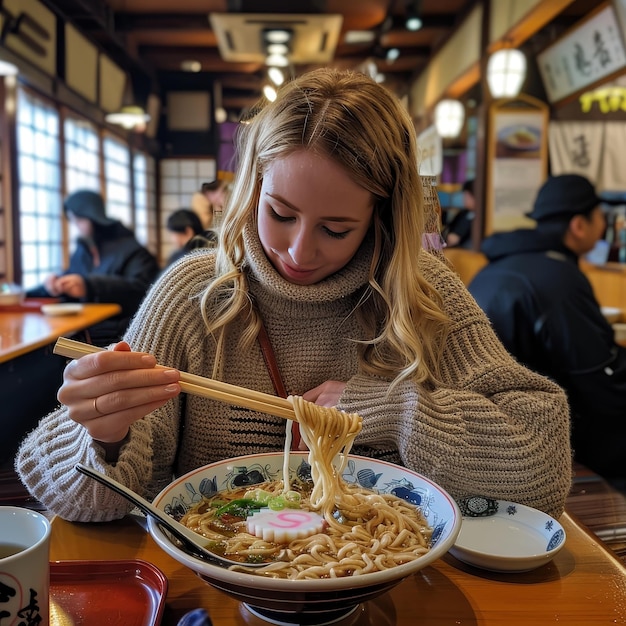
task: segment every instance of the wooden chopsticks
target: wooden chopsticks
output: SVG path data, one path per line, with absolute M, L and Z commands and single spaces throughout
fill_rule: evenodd
M 293 406 L 288 399 L 272 395 L 189 373 L 181 372 L 180 385 L 184 392 L 216 400 L 284 418 L 297 421 Z M 81 342 L 61 337 L 56 341 L 53 353 L 76 359 L 88 354 L 104 351 L 105 349 Z M 164 368 L 166 366 L 158 365 L 155 367 Z

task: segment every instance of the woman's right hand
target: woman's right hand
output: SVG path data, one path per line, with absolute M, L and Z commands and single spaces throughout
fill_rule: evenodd
M 173 369 L 156 368 L 156 358 L 152 355 L 132 351 L 126 342 L 120 342 L 111 349 L 82 357 L 69 363 L 64 372 L 64 381 L 57 395 L 59 401 L 69 408 L 69 417 L 86 428 L 93 439 L 106 443 L 120 442 L 128 435 L 129 426 L 180 393 L 180 371 Z

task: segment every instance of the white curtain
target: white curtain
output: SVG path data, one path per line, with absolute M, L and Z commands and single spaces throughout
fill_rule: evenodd
M 626 169 L 624 162 L 626 151 L 626 124 L 622 122 L 580 122 L 554 121 L 549 123 L 549 156 L 552 175 L 571 173 L 580 174 L 587 177 L 595 186 L 598 194 L 604 191 L 619 192 L 626 192 Z
M 568 174 L 579 174 L 588 178 L 594 185 L 598 184 L 603 164 L 604 123 L 595 122 L 584 122 L 552 121 L 549 125 L 549 150 L 550 166 L 552 175 Z
M 626 124 L 623 122 L 611 121 L 613 122 L 603 122 L 605 139 L 604 144 L 602 165 L 597 183 L 597 191 L 626 192 L 626 167 L 624 162 L 626 154 Z

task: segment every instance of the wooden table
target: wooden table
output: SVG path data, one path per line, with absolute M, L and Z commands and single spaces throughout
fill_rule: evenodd
M 404 581 L 391 591 L 361 606 L 357 613 L 338 622 L 337 626 L 440 626 L 446 625 L 519 626 L 554 624 L 572 626 L 588 626 L 592 624 L 626 624 L 626 567 L 596 538 L 567 513 L 560 519 L 567 533 L 566 544 L 552 562 L 532 572 L 513 574 L 490 573 L 465 565 L 448 555 Z M 243 605 L 205 583 L 159 548 L 139 526 L 128 519 L 102 524 L 70 523 L 55 517 L 52 524 L 51 560 L 85 560 L 138 559 L 155 564 L 167 577 L 169 582 L 163 626 L 173 626 L 186 611 L 201 607 L 207 609 L 215 626 L 267 626 L 267 622 L 251 615 Z
M 76 333 L 120 313 L 121 307 L 117 304 L 106 303 L 102 304 L 87 303 L 83 305 L 82 309 L 79 313 L 61 316 L 46 316 L 34 307 L 32 311 L 25 307 L 23 311 L 3 310 L 0 306 L 0 363 L 5 362 L 52 343 L 60 336 L 71 335 Z
M 61 336 L 72 336 L 121 312 L 119 304 L 83 304 L 80 312 L 62 316 L 47 316 L 40 311 L 41 301 L 27 299 L 20 307 L 0 307 L 0 433 L 0 468 L 12 467 L 13 458 L 19 444 L 26 433 L 34 427 L 41 417 L 53 409 L 57 404 L 56 394 L 61 384 L 66 360 L 52 353 L 52 345 Z

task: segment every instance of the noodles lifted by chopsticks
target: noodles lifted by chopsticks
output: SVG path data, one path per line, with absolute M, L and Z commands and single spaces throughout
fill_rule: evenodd
M 194 530 L 219 543 L 219 550 L 231 557 L 267 561 L 268 565 L 261 569 L 247 569 L 244 562 L 231 568 L 269 577 L 297 579 L 309 579 L 350 576 L 383 570 L 417 559 L 427 551 L 431 532 L 422 515 L 414 506 L 391 494 L 380 494 L 345 482 L 342 477 L 354 439 L 361 429 L 361 416 L 319 406 L 292 395 L 290 399 L 293 404 L 301 435 L 308 447 L 313 485 L 311 489 L 295 480 L 290 485 L 288 472 L 284 480 L 255 486 L 274 495 L 293 493 L 294 488 L 302 493 L 300 508 L 319 512 L 328 524 L 324 531 L 301 539 L 294 539 L 285 544 L 277 544 L 259 539 L 247 532 L 245 519 L 236 525 L 232 537 L 221 538 L 215 527 L 214 508 L 205 502 L 187 513 L 181 521 Z M 241 492 L 220 492 L 217 497 L 221 502 L 243 497 Z M 290 451 L 287 444 L 285 455 Z

